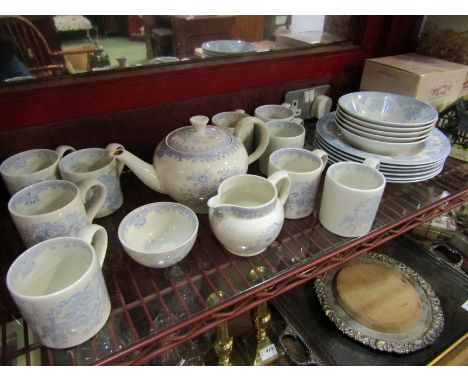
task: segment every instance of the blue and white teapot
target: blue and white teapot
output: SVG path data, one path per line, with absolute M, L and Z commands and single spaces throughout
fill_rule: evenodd
M 142 182 L 153 190 L 169 195 L 176 201 L 188 206 L 197 213 L 208 213 L 207 201 L 210 197 L 216 194 L 218 187 L 222 181 L 232 176 L 246 173 L 249 165 L 260 157 L 268 146 L 269 137 L 267 128 L 264 122 L 255 117 L 246 117 L 237 124 L 233 135 L 218 126 L 207 125 L 209 118 L 205 116 L 195 116 L 190 119 L 191 126 L 182 127 L 171 132 L 156 148 L 153 159 L 153 165 L 146 163 L 127 151 L 123 149 L 121 145 L 114 144 L 115 149 L 111 151 L 112 155 L 131 169 Z M 260 138 L 258 145 L 249 156 L 241 141 L 251 128 L 252 124 L 258 125 Z

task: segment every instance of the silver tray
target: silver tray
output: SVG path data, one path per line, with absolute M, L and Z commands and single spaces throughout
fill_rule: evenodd
M 401 332 L 391 333 L 380 332 L 365 326 L 356 321 L 341 308 L 335 296 L 333 285 L 335 277 L 339 269 L 333 270 L 317 278 L 314 285 L 320 304 L 325 314 L 337 327 L 341 332 L 359 342 L 376 350 L 401 354 L 411 353 L 428 346 L 433 343 L 442 331 L 444 324 L 444 319 L 439 300 L 428 283 L 418 274 L 410 268 L 382 254 L 370 252 L 354 261 L 365 262 L 384 263 L 400 272 L 408 280 L 418 293 L 422 303 L 422 309 L 419 321 L 409 329 Z

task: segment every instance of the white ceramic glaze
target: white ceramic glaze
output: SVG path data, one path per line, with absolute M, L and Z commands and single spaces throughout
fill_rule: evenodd
M 319 214 L 320 223 L 328 230 L 338 235 L 346 237 L 361 237 L 370 231 L 383 194 L 386 182 L 382 173 L 378 171 L 379 162 L 374 159 L 370 158 L 361 163 L 347 162 L 335 163 L 328 168 L 325 178 Z
M 45 180 L 58 179 L 58 165 L 59 161 L 67 151 L 74 151 L 75 149 L 70 146 L 62 145 L 55 150 L 43 149 L 35 149 L 26 151 L 13 155 L 2 162 L 0 166 L 0 173 L 11 196 L 21 189 L 28 186 Z
M 227 251 L 239 256 L 253 256 L 262 252 L 274 241 L 279 234 L 284 222 L 284 210 L 283 206 L 290 192 L 290 181 L 286 171 L 280 171 L 273 174 L 267 179 L 259 176 L 247 174 L 235 176 L 225 180 L 220 184 L 217 195 L 208 200 L 210 225 L 214 234 Z
M 423 135 L 429 131 L 435 126 L 436 122 L 421 126 L 413 127 L 404 126 L 396 127 L 387 126 L 379 124 L 370 123 L 353 117 L 349 114 L 344 111 L 338 106 L 336 112 L 336 117 L 338 117 L 343 121 L 353 127 L 364 129 L 369 132 L 373 131 L 383 135 L 385 134 L 389 136 L 418 136 Z
M 208 117 L 202 116 L 195 116 L 190 119 L 192 126 L 182 127 L 170 133 L 156 148 L 153 159 L 153 166 L 122 149 L 112 150 L 112 155 L 127 166 L 149 187 L 155 190 L 169 195 L 178 202 L 188 206 L 198 213 L 208 213 L 207 200 L 215 194 L 220 183 L 229 177 L 247 172 L 248 165 L 258 159 L 265 150 L 268 144 L 268 131 L 264 122 L 255 117 L 246 117 L 237 124 L 234 135 L 227 133 L 223 128 L 207 125 Z M 241 142 L 253 124 L 257 125 L 260 136 L 260 141 L 254 152 L 249 155 Z
M 107 244 L 107 233 L 103 227 L 92 225 L 78 233 L 79 238 L 65 237 L 53 238 L 35 245 L 21 254 L 9 268 L 6 279 L 8 289 L 28 325 L 39 338 L 42 344 L 50 348 L 61 349 L 79 345 L 94 336 L 104 325 L 109 317 L 111 306 L 101 268 L 106 254 Z
M 269 133 L 269 140 L 268 147 L 259 159 L 259 170 L 265 175 L 267 176 L 269 159 L 271 153 L 279 149 L 291 147 L 296 148 L 303 148 L 305 140 L 305 127 L 299 123 L 291 121 L 274 120 L 266 123 Z
M 355 147 L 370 153 L 389 156 L 398 155 L 410 155 L 414 152 L 423 150 L 425 141 L 429 140 L 430 136 L 428 136 L 421 140 L 414 142 L 397 142 L 399 143 L 378 141 L 374 139 L 369 139 L 345 129 L 338 125 L 339 130 L 349 144 Z
M 338 126 L 347 130 L 354 134 L 359 135 L 365 138 L 377 140 L 378 141 L 395 143 L 404 142 L 415 142 L 420 141 L 430 136 L 432 132 L 432 127 L 426 130 L 422 133 L 417 133 L 420 135 L 406 135 L 402 133 L 397 136 L 393 136 L 386 133 L 384 133 L 388 135 L 383 135 L 380 131 L 363 128 L 353 125 L 348 122 L 344 121 L 337 115 L 335 121 Z
M 234 136 L 235 128 L 240 121 L 249 115 L 245 113 L 245 111 L 240 109 L 236 109 L 238 110 L 218 113 L 212 117 L 212 124 L 215 126 L 221 127 Z M 242 142 L 247 151 L 248 154 L 252 153 L 254 149 L 254 124 L 251 124 L 245 133 Z
M 423 148 L 401 155 L 397 155 L 391 156 L 369 153 L 354 147 L 348 143 L 340 132 L 335 121 L 335 112 L 331 112 L 321 118 L 317 123 L 316 134 L 316 138 L 321 140 L 338 151 L 351 156 L 361 162 L 367 158 L 373 158 L 386 165 L 393 165 L 403 169 L 407 167 L 420 166 L 424 166 L 441 161 L 446 159 L 450 152 L 451 148 L 450 140 L 438 129 L 434 128 L 428 140 L 423 143 Z
M 269 158 L 268 174 L 270 175 L 278 171 L 283 170 L 287 171 L 291 184 L 291 190 L 287 199 L 284 205 L 285 218 L 292 219 L 298 219 L 303 218 L 311 214 L 315 206 L 315 201 L 320 182 L 321 175 L 328 161 L 328 154 L 321 150 L 310 151 L 302 148 L 285 148 L 274 151 Z
M 142 206 L 129 213 L 121 222 L 118 229 L 118 237 L 127 254 L 142 265 L 155 268 L 163 268 L 171 266 L 182 260 L 191 250 L 196 240 L 199 223 L 196 214 L 189 208 L 180 204 L 168 202 L 160 202 Z
M 31 185 L 17 192 L 10 200 L 8 204 L 9 213 L 26 247 L 28 247 L 48 239 L 61 236 L 76 236 L 78 232 L 91 223 L 104 202 L 106 195 L 106 190 L 103 184 L 97 180 L 89 180 L 76 184 L 63 180 L 50 180 Z M 92 188 L 96 188 L 96 193 L 93 199 L 85 206 L 85 194 Z
M 103 205 L 98 212 L 96 216 L 98 218 L 110 215 L 122 206 L 123 202 L 123 196 L 120 184 L 120 175 L 124 166 L 122 162 L 117 162 L 111 155 L 109 149 L 95 148 L 89 148 L 74 152 L 63 158 L 59 163 L 59 168 L 62 179 L 70 181 L 77 184 L 86 180 L 98 180 L 106 187 L 106 198 Z M 94 196 L 94 190 L 90 189 L 86 196 L 86 201 L 91 200 Z M 115 147 L 111 145 L 111 149 L 124 148 L 121 146 Z
M 413 98 L 396 94 L 383 92 L 361 91 L 343 95 L 339 98 L 338 103 L 339 107 L 356 118 L 365 121 L 376 124 L 397 127 L 412 127 L 428 125 L 437 121 L 438 117 L 438 112 L 434 107 Z
M 294 118 L 294 112 L 292 109 L 291 105 L 287 103 L 284 103 L 280 105 L 269 104 L 260 106 L 255 109 L 254 116 L 266 122 L 272 121 L 274 120 L 293 121 L 297 123 L 303 124 L 303 120 L 299 118 Z

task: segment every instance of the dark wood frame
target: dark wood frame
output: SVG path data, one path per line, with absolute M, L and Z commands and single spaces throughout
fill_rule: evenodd
M 193 98 L 263 87 L 278 84 L 322 77 L 335 73 L 362 69 L 365 58 L 413 51 L 422 16 L 355 16 L 355 37 L 353 42 L 326 47 L 313 48 L 306 50 L 294 50 L 221 60 L 208 60 L 155 67 L 143 67 L 132 70 L 72 76 L 36 81 L 0 88 L 0 131 L 54 123 L 110 113 L 147 107 L 153 105 L 176 102 Z

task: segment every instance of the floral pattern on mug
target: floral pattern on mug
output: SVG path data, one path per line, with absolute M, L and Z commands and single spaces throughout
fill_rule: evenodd
M 299 182 L 292 182 L 291 191 L 286 202 L 284 206 L 286 218 L 288 215 L 298 217 L 304 217 L 308 215 L 312 212 L 314 205 L 315 197 L 318 189 L 319 181 L 303 181 Z
M 344 226 L 346 230 L 352 231 L 369 230 L 373 222 L 380 203 L 381 197 L 380 195 L 367 199 L 362 201 L 355 205 L 351 213 L 344 216 L 339 226 Z
M 71 297 L 56 304 L 46 313 L 47 321 L 46 325 L 39 324 L 46 321 L 35 317 L 34 312 L 29 313 L 23 312 L 26 320 L 32 327 L 35 332 L 41 337 L 45 336 L 57 345 L 66 344 L 71 336 L 76 335 L 75 331 L 81 335 L 86 336 L 99 325 L 105 315 L 105 311 L 109 303 L 105 284 L 101 271 L 95 273 L 93 278 L 81 291 L 74 294 Z
M 51 221 L 47 221 L 40 223 L 30 225 L 25 228 L 18 227 L 20 235 L 25 243 L 28 247 L 51 238 L 63 236 L 73 236 L 77 234 L 79 230 L 88 224 L 87 216 L 84 214 L 75 212 L 65 215 L 61 220 Z

